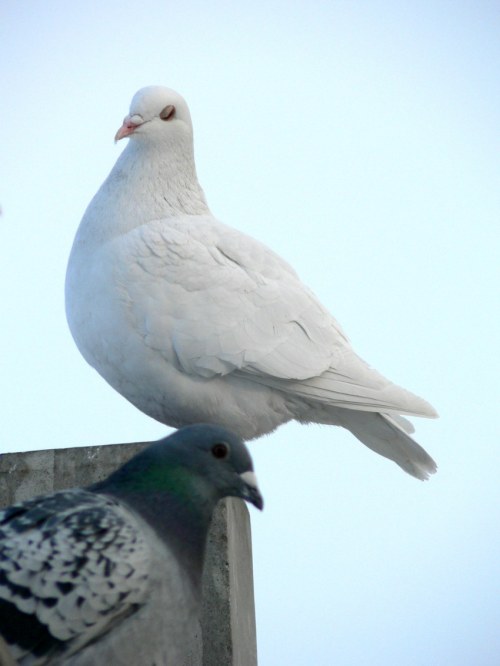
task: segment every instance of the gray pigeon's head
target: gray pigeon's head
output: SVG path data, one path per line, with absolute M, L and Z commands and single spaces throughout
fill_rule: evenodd
M 151 141 L 157 144 L 163 141 L 171 141 L 176 135 L 192 137 L 192 124 L 189 109 L 183 97 L 173 90 L 160 86 L 149 86 L 139 90 L 132 99 L 129 113 L 124 119 L 122 126 L 115 135 L 115 142 L 125 137 L 129 137 L 143 141 Z
M 247 448 L 240 438 L 224 428 L 209 424 L 199 424 L 182 428 L 168 437 L 153 444 L 133 458 L 103 482 L 94 487 L 95 490 L 124 496 L 141 494 L 159 497 L 163 492 L 180 503 L 190 504 L 194 502 L 213 504 L 224 497 L 229 496 L 241 498 L 253 504 L 259 509 L 263 509 L 263 499 L 259 491 L 252 461 Z

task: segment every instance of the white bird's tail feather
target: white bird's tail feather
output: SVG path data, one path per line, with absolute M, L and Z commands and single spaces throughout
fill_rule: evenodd
M 411 422 L 403 416 L 394 414 L 384 413 L 383 416 L 390 420 L 394 421 L 398 427 L 408 434 L 411 434 L 415 432 L 415 428 Z
M 357 412 L 351 415 L 346 426 L 360 441 L 377 453 L 392 460 L 408 473 L 421 480 L 425 480 L 438 469 L 435 462 L 420 445 L 409 436 L 392 416 L 385 414 Z
M 393 461 L 409 474 L 421 480 L 425 480 L 438 469 L 436 463 L 418 443 L 407 434 L 413 432 L 413 425 L 405 418 L 389 414 L 341 409 L 327 410 L 321 409 L 309 414 L 306 419 L 302 418 L 299 420 L 318 422 L 328 424 L 339 425 L 349 430 L 358 440 L 377 453 Z

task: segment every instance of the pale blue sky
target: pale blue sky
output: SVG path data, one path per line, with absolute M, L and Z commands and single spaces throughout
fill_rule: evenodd
M 500 217 L 500 5 L 497 1 L 216 2 L 81 2 L 4 0 L 0 8 L 2 119 L 0 126 L 0 278 L 2 286 L 0 446 L 6 451 L 156 439 L 167 431 L 120 398 L 79 356 L 64 319 L 63 294 L 65 267 L 74 234 L 85 208 L 124 146 L 112 142 L 135 90 L 147 84 L 163 84 L 178 90 L 189 102 L 194 123 L 198 173 L 213 212 L 224 221 L 264 241 L 291 262 L 345 328 L 358 352 L 387 376 L 427 398 L 441 412 L 439 421 L 416 420 L 417 438 L 437 460 L 440 472 L 427 483 L 417 482 L 337 428 L 290 425 L 250 445 L 267 505 L 263 515 L 252 512 L 260 666 L 496 666 L 500 660 L 500 454 L 498 400 L 498 225 Z

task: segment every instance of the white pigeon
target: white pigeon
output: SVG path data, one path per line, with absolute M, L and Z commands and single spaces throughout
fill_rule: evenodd
M 218 221 L 210 212 L 195 172 L 192 120 L 185 100 L 176 91 L 154 85 L 138 90 L 115 140 L 130 138 L 127 146 L 88 207 L 78 229 L 70 257 L 66 281 L 66 308 L 70 330 L 83 357 L 120 393 L 148 416 L 175 427 L 202 421 L 223 424 L 247 440 L 273 431 L 276 427 L 291 420 L 343 426 L 374 451 L 390 459 L 416 478 L 425 479 L 437 469 L 433 460 L 409 435 L 414 427 L 399 414 L 433 417 L 437 414 L 427 402 L 383 377 L 355 353 L 341 327 L 285 261 L 258 241 Z

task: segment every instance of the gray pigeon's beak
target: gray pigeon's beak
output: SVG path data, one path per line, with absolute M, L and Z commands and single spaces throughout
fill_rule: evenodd
M 244 484 L 244 491 L 242 494 L 243 499 L 250 502 L 260 510 L 262 510 L 264 505 L 264 501 L 258 487 L 256 475 L 253 471 L 247 471 L 239 475 Z
M 122 125 L 115 135 L 114 139 L 115 143 L 121 139 L 131 135 L 136 129 L 138 127 L 144 122 L 142 117 L 137 114 L 125 117 Z

